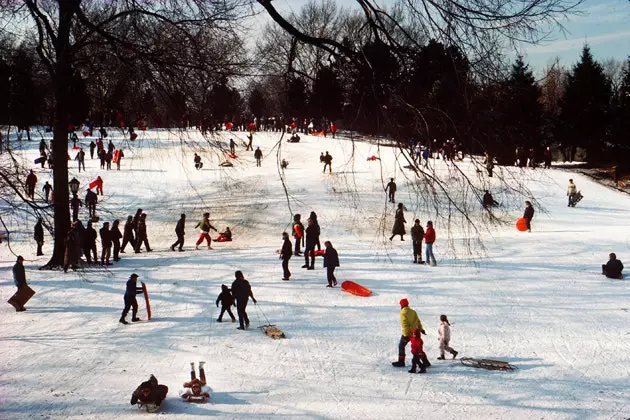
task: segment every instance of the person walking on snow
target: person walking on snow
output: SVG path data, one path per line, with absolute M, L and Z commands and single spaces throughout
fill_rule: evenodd
M 13 277 L 15 286 L 17 287 L 18 291 L 27 285 L 25 270 L 23 264 L 24 258 L 20 255 L 19 255 L 12 269 Z M 27 309 L 23 306 L 16 308 L 17 312 L 25 311 Z
M 80 149 L 75 157 L 75 159 L 78 163 L 78 169 L 80 174 L 81 170 L 81 167 L 83 167 L 83 171 L 85 172 L 85 151 L 84 153 L 83 149 Z
M 236 322 L 236 319 L 234 315 L 231 310 L 231 307 L 234 306 L 234 298 L 231 293 L 229 288 L 224 284 L 221 286 L 222 290 L 218 296 L 216 300 L 216 306 L 219 307 L 219 303 L 221 303 L 221 310 L 217 322 L 222 322 L 222 319 L 225 312 L 227 312 L 233 322 Z
M 256 166 L 259 167 L 261 166 L 261 160 L 263 156 L 262 152 L 259 147 L 258 146 L 254 153 L 254 156 L 256 160 Z
M 418 329 L 414 329 L 412 335 L 410 339 L 411 344 L 412 360 L 412 364 L 411 369 L 407 372 L 412 373 L 416 373 L 416 365 L 421 369 L 418 373 L 426 373 L 426 366 L 422 360 L 423 356 L 426 357 L 426 355 L 423 350 L 423 342 L 420 331 Z
M 307 222 L 307 227 L 305 231 L 305 247 L 304 252 L 305 264 L 301 267 L 310 270 L 314 270 L 315 254 L 315 247 L 319 239 L 318 230 L 314 223 L 312 219 L 309 218 Z M 309 262 L 309 257 L 310 259 L 310 265 Z
M 233 138 L 230 138 L 229 146 L 230 148 L 230 154 L 235 155 L 236 142 L 235 142 Z
M 449 346 L 451 335 L 450 328 L 450 324 L 446 315 L 441 315 L 440 318 L 439 336 L 438 339 L 439 342 L 440 356 L 436 359 L 441 360 L 445 360 L 445 350 L 452 354 L 454 360 L 459 353 L 453 349 Z
M 196 243 L 196 248 L 198 251 L 199 245 L 203 242 L 204 238 L 207 242 L 208 249 L 212 249 L 211 244 L 212 239 L 209 234 L 209 230 L 212 229 L 216 232 L 218 230 L 210 224 L 209 217 L 209 213 L 207 212 L 203 214 L 203 218 L 195 227 L 195 228 L 199 227 L 201 231 L 200 236 Z
M 401 308 L 400 313 L 400 318 L 402 333 L 399 343 L 398 350 L 398 361 L 391 363 L 395 367 L 405 367 L 405 357 L 406 359 L 405 348 L 411 337 L 413 331 L 417 329 L 421 333 L 426 335 L 421 322 L 417 314 L 413 309 L 409 308 L 409 302 L 407 298 L 402 298 L 399 303 Z M 426 363 L 430 366 L 427 358 Z M 424 357 L 426 360 L 426 355 Z
M 327 277 L 328 285 L 325 287 L 332 287 L 337 285 L 337 281 L 334 272 L 335 268 L 339 266 L 339 260 L 337 251 L 333 247 L 331 241 L 325 241 L 324 243 L 326 250 L 323 259 L 323 267 L 327 269 Z
M 129 279 L 126 284 L 126 288 L 124 296 L 124 308 L 119 322 L 125 325 L 129 323 L 125 319 L 130 309 L 132 309 L 132 322 L 137 322 L 141 320 L 141 319 L 137 317 L 138 308 L 138 304 L 136 299 L 136 295 L 143 292 L 142 287 L 137 287 L 137 280 L 139 276 L 134 273 L 130 275 Z
M 324 174 L 327 166 L 328 166 L 329 172 L 330 173 L 332 173 L 331 165 L 333 158 L 329 153 L 327 150 L 323 158 L 324 164 L 323 172 Z
M 175 251 L 175 246 L 179 246 L 178 250 L 183 251 L 184 240 L 185 230 L 185 225 L 186 215 L 182 213 L 179 220 L 176 225 L 175 232 L 177 236 L 177 241 L 170 246 L 171 251 Z
M 406 232 L 404 225 L 406 221 L 404 217 L 404 208 L 403 203 L 399 203 L 395 215 L 395 221 L 392 230 L 392 234 L 389 240 L 392 241 L 393 237 L 400 234 L 401 241 L 404 241 L 404 237 L 403 237 Z
M 34 238 L 37 244 L 37 251 L 36 256 L 40 256 L 44 255 L 42 251 L 42 249 L 44 242 L 44 233 L 42 223 L 43 222 L 42 218 L 38 218 L 38 220 L 34 228 Z
M 125 253 L 124 249 L 128 243 L 131 245 L 132 249 L 135 249 L 134 230 L 133 216 L 129 215 L 128 216 L 127 220 L 124 226 L 123 237 L 122 245 L 121 246 L 120 253 Z
M 237 312 L 239 319 L 239 327 L 236 329 L 243 330 L 249 327 L 249 319 L 246 310 L 247 304 L 250 296 L 255 305 L 257 301 L 254 297 L 251 287 L 248 281 L 244 278 L 243 274 L 240 270 L 235 272 L 235 280 L 232 284 L 231 290 L 236 302 Z
M 526 221 L 526 225 L 528 233 L 529 232 L 531 232 L 531 220 L 533 219 L 535 211 L 530 201 L 525 201 L 526 206 L 523 217 Z
M 436 266 L 436 260 L 434 256 L 432 248 L 434 243 L 436 239 L 436 233 L 433 227 L 432 221 L 427 221 L 427 228 L 424 235 L 425 241 L 425 254 L 426 263 L 432 266 Z
M 575 204 L 575 200 L 577 195 L 577 188 L 573 181 L 573 179 L 569 179 L 569 184 L 567 189 L 568 205 L 568 206 L 572 206 Z
M 412 241 L 413 255 L 414 259 L 414 263 L 424 264 L 422 257 L 422 242 L 424 238 L 425 232 L 421 224 L 420 219 L 415 219 L 414 226 L 410 230 Z
M 140 253 L 140 249 L 143 243 L 144 244 L 146 252 L 151 252 L 152 250 L 149 244 L 146 223 L 146 217 L 147 217 L 146 213 L 142 213 L 138 222 L 136 232 L 135 253 Z
M 289 261 L 292 255 L 292 246 L 287 232 L 283 232 L 282 236 L 283 242 L 282 248 L 280 254 L 280 260 L 282 260 L 283 277 L 282 280 L 290 280 L 291 273 L 289 270 Z
M 31 198 L 32 199 L 34 199 L 34 196 L 35 186 L 37 182 L 37 177 L 34 173 L 32 169 L 31 169 L 28 175 L 27 174 L 25 185 L 26 183 L 26 190 L 27 196 Z
M 111 235 L 109 227 L 109 222 L 104 222 L 102 227 L 99 231 L 101 239 L 101 245 L 102 249 L 101 254 L 101 265 L 111 265 L 110 260 L 112 241 Z
M 397 188 L 395 181 L 394 183 L 394 178 L 390 178 L 390 181 L 386 186 L 385 190 L 388 194 L 388 201 L 391 203 L 395 203 L 395 195 Z
M 110 234 L 112 242 L 113 250 L 113 260 L 116 262 L 120 260 L 119 254 L 120 252 L 120 239 L 122 238 L 122 234 L 119 229 L 119 225 L 120 221 L 117 219 L 113 221 L 112 226 L 110 230 Z
M 53 189 L 51 184 L 47 181 L 46 182 L 42 188 L 43 193 L 44 191 L 45 202 L 48 203 L 49 201 L 49 197 L 52 190 Z

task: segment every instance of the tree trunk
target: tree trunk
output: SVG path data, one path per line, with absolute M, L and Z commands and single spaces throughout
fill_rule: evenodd
M 72 81 L 70 34 L 70 28 L 72 17 L 75 13 L 76 1 L 70 0 L 61 0 L 59 4 L 59 25 L 57 41 L 55 47 L 56 54 L 55 73 L 53 77 L 55 85 L 55 118 L 53 142 L 53 177 L 54 199 L 54 248 L 52 256 L 44 268 L 52 268 L 63 266 L 65 250 L 64 241 L 70 229 L 70 217 L 68 179 L 68 133 L 70 93 L 70 88 Z

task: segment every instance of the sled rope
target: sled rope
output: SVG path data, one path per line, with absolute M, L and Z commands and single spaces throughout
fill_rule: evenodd
M 265 314 L 259 306 L 258 304 L 255 304 L 255 308 L 256 307 L 258 312 L 260 312 L 264 318 L 267 324 L 266 324 L 267 326 L 271 326 L 271 324 L 269 320 Z M 264 325 L 262 325 L 258 328 L 262 328 Z

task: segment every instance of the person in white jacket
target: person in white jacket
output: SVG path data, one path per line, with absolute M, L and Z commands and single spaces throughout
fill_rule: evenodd
M 440 316 L 439 339 L 438 337 L 439 342 L 440 356 L 436 359 L 440 360 L 444 360 L 445 350 L 449 352 L 453 355 L 453 359 L 455 359 L 458 353 L 458 352 L 453 349 L 449 346 L 450 338 L 450 324 L 446 315 L 442 315 Z

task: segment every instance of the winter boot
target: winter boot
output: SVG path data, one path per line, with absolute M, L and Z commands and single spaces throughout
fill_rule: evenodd
M 405 357 L 404 355 L 398 357 L 398 361 L 396 362 L 392 362 L 392 366 L 397 367 L 404 367 L 405 365 Z
M 428 359 L 426 355 L 427 354 L 423 354 L 422 356 L 421 354 L 421 360 L 423 363 L 425 368 L 431 367 L 431 364 Z
M 454 350 L 451 352 L 453 356 L 452 359 L 456 359 L 456 358 L 458 354 L 458 352 Z
M 437 360 L 445 360 L 445 357 L 443 353 L 442 356 L 441 354 L 438 358 L 437 356 Z
M 191 381 L 195 379 L 196 378 L 195 371 L 194 362 L 190 362 L 190 367 L 191 365 L 190 372 Z
M 122 316 L 119 321 L 121 323 L 127 325 L 128 323 Z
M 420 367 L 420 371 L 417 373 L 426 373 L 426 368 L 424 364 L 425 363 L 422 363 L 418 366 Z
M 136 322 L 141 321 L 141 319 L 137 317 L 133 317 L 132 320 L 132 322 Z

